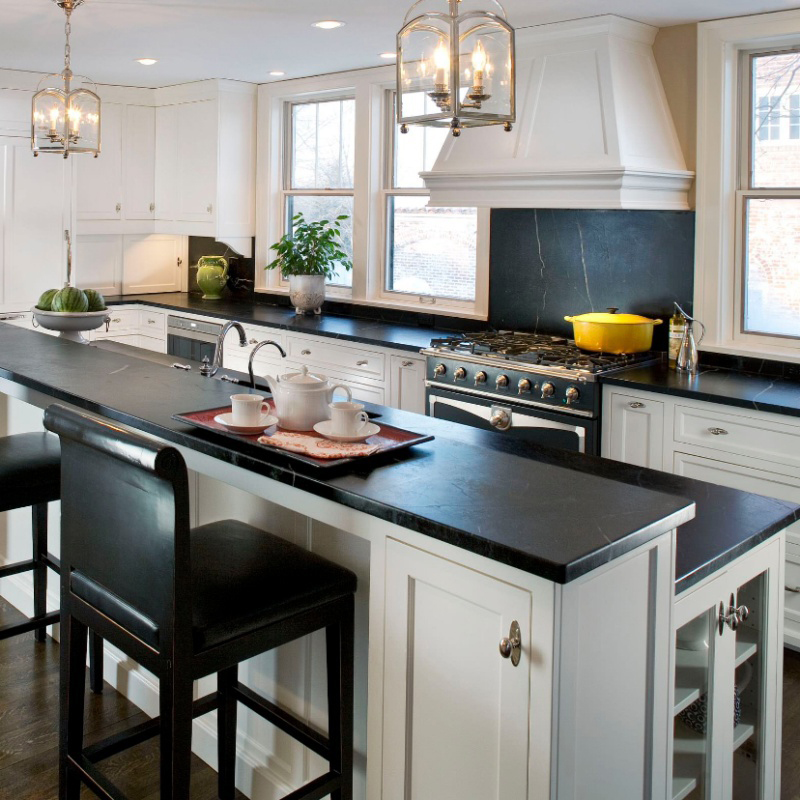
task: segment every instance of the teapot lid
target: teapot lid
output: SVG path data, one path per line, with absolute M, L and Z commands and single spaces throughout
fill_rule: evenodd
M 303 365 L 300 373 L 288 373 L 280 376 L 280 383 L 289 385 L 293 388 L 304 390 L 312 390 L 327 386 L 328 382 L 327 376 L 309 373 L 307 366 Z

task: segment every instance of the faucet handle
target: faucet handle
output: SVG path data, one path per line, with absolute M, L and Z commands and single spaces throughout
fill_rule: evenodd
M 213 369 L 210 363 L 208 356 L 207 355 L 202 358 L 202 363 L 199 370 L 200 374 L 204 377 L 211 377 L 213 374 Z

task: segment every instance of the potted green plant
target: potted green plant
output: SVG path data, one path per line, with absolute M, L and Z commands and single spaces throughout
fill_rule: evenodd
M 341 215 L 332 220 L 306 221 L 302 213 L 296 213 L 292 219 L 292 230 L 269 248 L 277 252 L 277 258 L 264 268 L 268 270 L 278 268 L 289 281 L 291 301 L 299 315 L 311 311 L 319 315 L 325 298 L 325 280 L 333 277 L 338 268 L 352 269 L 352 264 L 342 247 L 342 222 L 350 218 L 346 215 Z

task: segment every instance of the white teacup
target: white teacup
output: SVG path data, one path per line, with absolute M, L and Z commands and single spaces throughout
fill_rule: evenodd
M 329 404 L 331 415 L 331 434 L 348 437 L 360 435 L 368 424 L 370 420 L 364 409 L 364 405 L 359 403 L 342 401 Z
M 265 397 L 253 394 L 235 394 L 230 397 L 232 405 L 232 423 L 237 426 L 248 427 L 255 427 L 259 424 L 265 411 L 264 407 Z

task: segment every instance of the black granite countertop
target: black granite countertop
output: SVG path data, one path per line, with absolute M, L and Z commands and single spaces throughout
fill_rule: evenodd
M 604 477 L 602 461 L 596 471 L 573 468 L 556 450 L 537 458 L 538 450 L 513 452 L 486 446 L 487 433 L 406 412 L 380 408 L 381 421 L 437 437 L 410 450 L 333 470 L 301 465 L 283 455 L 182 425 L 171 418 L 174 413 L 223 406 L 231 393 L 231 385 L 139 359 L 2 324 L 0 328 L 0 377 L 210 456 L 503 563 L 564 584 L 646 542 L 667 526 L 683 524 L 695 513 L 691 499 Z
M 225 320 L 236 320 L 245 324 L 255 324 L 293 331 L 402 350 L 417 352 L 428 345 L 433 337 L 441 336 L 443 332 L 437 329 L 352 317 L 324 314 L 317 316 L 299 316 L 290 308 L 249 301 L 223 299 L 216 301 L 202 300 L 199 296 L 187 293 L 163 293 L 106 297 L 107 303 L 116 305 L 133 304 L 143 304 L 180 312 L 187 312 L 205 315 Z
M 711 367 L 701 367 L 695 376 L 684 375 L 668 368 L 665 363 L 628 370 L 600 378 L 603 383 L 717 403 L 744 408 L 796 416 L 800 416 L 800 381 L 783 378 L 764 377 L 753 374 Z

